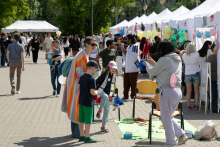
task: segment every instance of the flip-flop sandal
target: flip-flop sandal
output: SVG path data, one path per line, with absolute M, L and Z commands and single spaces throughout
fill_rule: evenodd
M 102 111 L 98 111 L 96 115 L 97 118 L 100 118 L 100 113 L 101 115 Z
M 101 132 L 109 133 L 109 130 L 101 127 Z

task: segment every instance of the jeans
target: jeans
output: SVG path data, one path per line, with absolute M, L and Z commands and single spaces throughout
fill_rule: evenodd
M 217 81 L 211 81 L 211 85 L 212 95 L 212 101 L 213 101 L 215 94 L 217 90 Z
M 78 124 L 75 123 L 71 121 L 71 127 L 72 135 L 75 137 L 79 137 L 80 135 L 79 128 Z
M 61 74 L 58 70 L 58 65 L 56 65 L 54 70 L 51 71 L 51 81 L 53 88 L 53 90 L 57 90 L 57 94 L 60 94 L 61 85 L 58 80 L 58 79 Z M 56 85 L 56 77 L 57 79 L 57 88 Z M 51 65 L 50 68 L 51 69 L 52 69 Z
M 16 74 L 17 72 L 17 79 L 16 90 L 19 91 L 20 90 L 21 78 L 22 66 L 22 62 L 16 62 L 14 63 L 10 63 L 10 72 L 9 76 L 10 74 L 10 79 L 11 87 L 14 86 L 15 86 L 14 76 L 15 74 L 15 70 L 17 70 Z
M 2 51 L 1 54 L 2 54 L 1 61 L 1 65 L 4 66 L 5 66 L 6 59 L 6 55 L 7 51 Z
M 110 106 L 109 101 L 109 97 L 103 90 L 100 95 L 102 99 L 101 100 L 100 104 L 100 108 L 104 108 L 104 111 L 102 121 L 102 125 L 105 126 L 107 122 L 109 113 Z

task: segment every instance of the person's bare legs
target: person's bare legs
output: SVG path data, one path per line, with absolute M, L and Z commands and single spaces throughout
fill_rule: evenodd
M 80 136 L 83 137 L 84 135 L 84 123 L 79 123 Z
M 199 83 L 193 83 L 194 87 L 195 97 L 195 106 L 198 106 L 199 96 Z
M 91 137 L 90 136 L 90 128 L 91 124 L 85 124 L 85 138 Z M 80 137 L 81 135 L 81 129 L 80 131 Z
M 186 83 L 187 93 L 186 95 L 187 101 L 188 106 L 190 106 L 191 97 L 192 87 L 192 83 Z

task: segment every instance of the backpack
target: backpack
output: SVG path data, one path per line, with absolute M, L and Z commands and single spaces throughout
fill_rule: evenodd
M 70 56 L 69 58 L 65 60 L 65 62 L 62 67 L 62 75 L 65 77 L 67 77 L 70 71 L 72 62 L 74 58 L 74 56 Z

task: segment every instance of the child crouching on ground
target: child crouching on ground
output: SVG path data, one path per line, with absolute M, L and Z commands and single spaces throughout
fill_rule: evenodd
M 80 78 L 77 89 L 80 90 L 79 101 L 79 126 L 80 134 L 79 141 L 84 141 L 84 143 L 96 143 L 97 141 L 97 140 L 90 138 L 89 133 L 90 135 L 90 128 L 92 123 L 93 117 L 93 106 L 94 96 L 98 94 L 98 91 L 94 89 L 96 89 L 96 82 L 94 78 L 92 77 L 97 73 L 98 69 L 99 71 L 97 62 L 93 61 L 89 61 L 86 66 L 87 66 L 87 72 L 83 75 Z M 84 135 L 84 123 L 85 125 L 85 138 Z
M 101 131 L 104 132 L 108 133 L 109 131 L 109 130 L 105 128 L 106 123 L 107 123 L 109 112 L 110 102 L 109 104 L 109 99 L 110 95 L 112 97 L 114 92 L 115 82 L 116 84 L 116 79 L 117 65 L 115 61 L 110 61 L 108 66 L 105 72 L 101 74 L 101 75 L 96 81 L 97 89 L 98 87 L 100 98 L 101 96 L 100 108 L 96 115 L 97 118 L 100 118 L 100 114 L 101 114 L 104 107 L 104 112 L 103 116 L 102 123 Z

